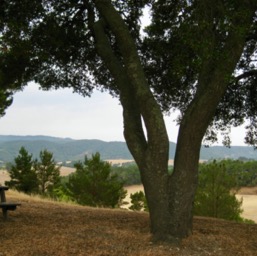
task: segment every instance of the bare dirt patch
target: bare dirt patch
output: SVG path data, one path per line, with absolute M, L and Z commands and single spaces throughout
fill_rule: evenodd
M 181 246 L 173 246 L 169 244 L 152 244 L 149 227 L 149 217 L 147 213 L 135 212 L 131 212 L 124 210 L 99 209 L 54 202 L 42 200 L 17 193 L 12 191 L 7 191 L 7 199 L 21 202 L 22 206 L 15 211 L 9 214 L 10 218 L 5 223 L 0 216 L 0 228 L 1 232 L 0 241 L 0 256 L 7 256 L 19 255 L 28 256 L 46 256 L 91 255 L 98 256 L 102 255 L 123 256 L 161 256 L 216 255 L 214 256 L 256 255 L 257 247 L 257 225 L 238 224 L 233 222 L 208 218 L 195 217 L 194 222 L 193 235 L 182 242 Z
M 253 187 L 244 187 L 240 188 L 240 191 L 239 189 L 238 194 L 243 195 L 257 195 L 257 186 Z

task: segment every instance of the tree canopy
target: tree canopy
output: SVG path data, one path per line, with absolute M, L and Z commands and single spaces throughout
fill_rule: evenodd
M 103 24 L 99 11 L 100 1 L 33 1 L 1 1 L 1 22 L 0 26 L 1 34 L 1 58 L 0 75 L 1 89 L 6 88 L 0 95 L 7 100 L 2 108 L 6 108 L 11 104 L 10 97 L 10 90 L 21 89 L 27 82 L 32 80 L 39 83 L 43 89 L 66 87 L 71 87 L 74 91 L 84 95 L 90 95 L 94 88 L 108 90 L 115 95 L 119 95 L 119 90 L 111 70 L 99 55 L 97 47 L 102 48 L 103 40 L 108 40 L 110 47 L 119 62 L 123 63 L 125 59 L 118 46 L 118 40 L 112 35 L 110 25 Z M 179 109 L 182 116 L 199 89 L 199 79 L 216 65 L 224 71 L 226 66 L 222 68 L 222 63 L 232 55 L 227 50 L 239 39 L 237 31 L 241 28 L 241 34 L 246 32 L 242 21 L 248 17 L 249 10 L 255 12 L 254 0 L 243 3 L 239 1 L 216 1 L 215 5 L 210 1 L 125 1 L 111 1 L 128 27 L 135 43 L 147 76 L 148 83 L 151 87 L 163 110 Z M 231 126 L 238 126 L 247 121 L 246 143 L 255 145 L 257 140 L 256 122 L 256 89 L 257 73 L 256 60 L 257 20 L 255 14 L 250 30 L 247 34 L 243 52 L 232 74 L 226 76 L 228 88 L 215 112 L 215 116 L 206 135 L 206 139 L 217 140 L 217 131 L 222 129 L 224 136 L 224 143 L 229 145 L 230 141 L 228 134 Z M 147 5 L 151 14 L 151 25 L 145 29 L 145 36 L 140 35 L 141 24 L 140 20 Z M 100 36 L 103 31 L 106 37 Z
M 247 4 L 251 5 L 251 1 L 246 2 L 236 1 L 218 1 L 214 2 L 208 1 L 170 1 L 158 1 L 153 6 L 152 13 L 153 17 L 151 25 L 146 30 L 148 35 L 144 41 L 146 49 L 145 62 L 147 74 L 151 85 L 155 88 L 156 96 L 162 104 L 164 110 L 168 111 L 172 108 L 180 108 L 182 116 L 200 89 L 202 78 L 207 83 L 213 73 L 226 72 L 227 60 L 233 56 L 234 45 L 240 36 L 245 32 L 244 23 L 240 24 L 247 16 L 248 9 Z M 224 137 L 224 143 L 229 145 L 230 141 L 228 135 L 231 126 L 238 126 L 246 122 L 248 123 L 246 140 L 247 144 L 255 145 L 256 141 L 256 95 L 257 67 L 256 56 L 257 52 L 256 41 L 257 28 L 256 7 L 252 1 L 252 10 L 255 14 L 250 29 L 247 33 L 241 56 L 232 72 L 226 75 L 226 82 L 228 86 L 217 108 L 213 119 L 206 134 L 206 140 L 217 141 L 217 131 L 222 130 Z
M 60 166 L 58 166 L 53 157 L 53 153 L 52 153 L 47 150 L 41 150 L 39 156 L 39 160 L 36 159 L 34 163 L 34 168 L 36 172 L 38 181 L 39 188 L 38 189 L 39 193 L 51 195 L 51 192 L 52 194 L 54 188 L 57 187 L 60 183 Z

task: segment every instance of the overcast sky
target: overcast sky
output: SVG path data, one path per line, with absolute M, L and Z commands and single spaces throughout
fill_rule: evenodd
M 117 98 L 112 98 L 108 93 L 102 93 L 95 91 L 91 97 L 83 97 L 77 94 L 72 93 L 70 89 L 62 89 L 55 91 L 45 91 L 39 90 L 37 85 L 32 83 L 21 92 L 15 93 L 13 104 L 8 108 L 4 117 L 0 118 L 0 135 L 46 135 L 60 137 L 64 138 L 67 137 L 75 139 L 98 139 L 106 141 L 124 141 L 123 134 L 122 109 Z M 169 117 L 165 117 L 165 119 L 170 141 L 176 142 L 178 128 L 173 120 L 177 117 L 174 115 Z M 232 136 L 233 145 L 243 145 L 244 132 L 240 129 L 233 129 Z

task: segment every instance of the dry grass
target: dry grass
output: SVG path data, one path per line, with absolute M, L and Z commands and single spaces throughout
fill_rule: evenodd
M 149 232 L 149 221 L 147 213 L 131 212 L 124 210 L 99 209 L 68 204 L 53 202 L 17 193 L 12 191 L 7 191 L 7 200 L 21 201 L 22 205 L 15 211 L 9 213 L 9 220 L 5 222 L 0 217 L 0 228 L 1 232 L 0 241 L 0 256 L 7 256 L 19 255 L 26 256 L 55 256 L 82 255 L 105 256 L 109 255 L 116 256 L 142 256 L 171 256 L 176 255 L 180 256 L 197 255 L 233 256 L 238 255 L 256 255 L 257 247 L 257 225 L 238 224 L 233 222 L 208 218 L 201 218 L 199 217 L 194 219 L 194 232 L 192 236 L 184 240 L 179 248 L 168 244 L 152 244 Z

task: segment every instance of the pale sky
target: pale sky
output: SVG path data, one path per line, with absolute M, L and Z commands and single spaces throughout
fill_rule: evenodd
M 31 83 L 21 92 L 15 93 L 13 104 L 6 110 L 6 115 L 0 118 L 0 135 L 45 135 L 64 138 L 67 137 L 74 139 L 97 139 L 105 141 L 124 141 L 123 130 L 122 109 L 119 103 L 118 99 L 111 97 L 107 92 L 103 93 L 95 91 L 90 98 L 88 97 L 85 98 L 77 94 L 72 93 L 70 89 L 64 89 L 48 91 L 39 90 L 37 85 Z M 174 121 L 176 115 L 165 117 L 165 120 L 170 141 L 176 142 L 178 127 Z M 232 130 L 232 145 L 246 145 L 243 143 L 244 133 L 242 127 Z

